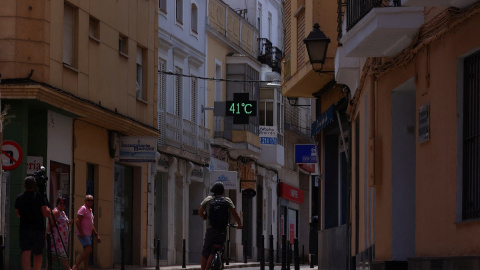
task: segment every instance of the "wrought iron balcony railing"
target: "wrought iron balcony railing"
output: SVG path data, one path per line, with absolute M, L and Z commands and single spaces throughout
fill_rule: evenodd
M 346 11 L 347 17 L 347 32 L 352 28 L 375 7 L 384 7 L 401 6 L 401 0 L 362 0 L 360 1 L 347 1 L 346 5 L 347 5 Z
M 274 47 L 271 41 L 270 41 L 266 38 L 259 38 L 258 41 L 258 51 L 259 53 L 257 59 L 263 64 L 265 64 L 271 67 L 273 71 L 278 72 L 276 73 L 281 73 L 281 60 L 283 56 L 283 52 L 277 47 Z

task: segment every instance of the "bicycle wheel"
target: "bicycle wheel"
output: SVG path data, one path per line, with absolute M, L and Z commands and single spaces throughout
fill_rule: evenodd
M 214 259 L 212 261 L 210 269 L 213 270 L 219 270 L 223 269 L 221 267 L 221 259 L 218 253 L 214 255 Z

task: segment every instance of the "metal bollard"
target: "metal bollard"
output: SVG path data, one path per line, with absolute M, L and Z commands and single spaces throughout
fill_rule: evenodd
M 284 235 L 282 235 L 282 266 L 281 270 L 286 270 L 287 258 L 287 250 L 286 236 Z
M 292 269 L 290 267 L 291 259 L 292 255 L 291 257 L 291 244 L 288 240 L 287 243 L 287 251 L 286 258 L 287 256 L 286 261 L 287 265 L 286 269 L 288 270 Z
M 305 245 L 302 245 L 302 264 L 305 264 Z
M 156 265 L 155 269 L 158 270 L 159 270 L 159 266 L 160 252 L 160 239 L 156 239 L 155 241 L 154 239 L 154 245 L 156 241 L 155 249 L 156 247 L 155 251 L 156 255 Z
M 298 239 L 294 239 L 294 262 L 295 270 L 299 270 L 300 269 L 299 262 L 299 252 L 298 243 Z
M 187 240 L 183 239 L 183 257 L 182 264 L 182 268 L 186 268 L 186 241 Z
M 124 229 L 121 229 L 121 270 L 125 270 L 125 262 L 124 257 L 125 259 L 124 253 L 125 255 L 124 248 Z
M 265 253 L 264 242 L 265 238 L 264 235 L 261 235 L 260 240 L 260 268 L 261 270 L 265 270 Z
M 269 238 L 269 270 L 274 270 L 274 255 L 273 238 L 274 238 L 273 235 L 270 235 Z

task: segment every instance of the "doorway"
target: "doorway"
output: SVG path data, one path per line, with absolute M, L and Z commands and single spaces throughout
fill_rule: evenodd
M 112 236 L 114 240 L 114 264 L 121 264 L 123 262 L 128 265 L 132 265 L 132 250 L 133 228 L 133 168 L 119 164 L 115 164 L 114 187 L 114 230 Z

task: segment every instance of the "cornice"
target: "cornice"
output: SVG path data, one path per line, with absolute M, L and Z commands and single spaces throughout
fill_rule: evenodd
M 78 116 L 78 117 L 85 121 L 105 128 L 111 130 L 117 131 L 128 136 L 149 136 L 158 137 L 159 133 L 157 129 L 127 116 L 118 113 L 102 106 L 76 96 L 68 92 L 35 82 L 26 82 L 28 83 L 10 84 L 3 84 L 0 89 L 1 99 L 17 99 L 37 100 Z

